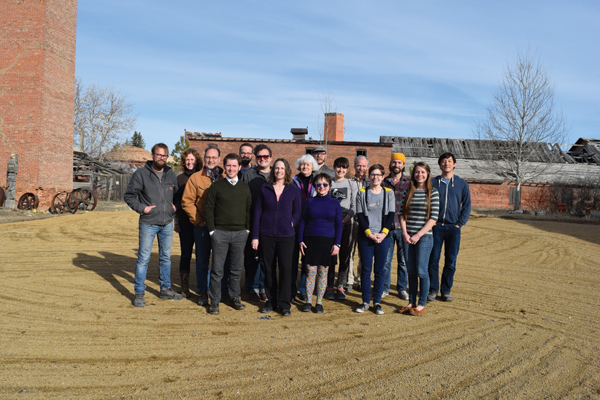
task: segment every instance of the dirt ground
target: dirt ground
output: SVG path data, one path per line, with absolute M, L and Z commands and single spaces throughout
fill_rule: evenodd
M 0 296 L 0 399 L 80 398 L 85 399 L 129 398 L 266 399 L 367 399 L 482 398 L 525 399 L 600 398 L 600 226 L 556 222 L 473 218 L 464 228 L 452 303 L 430 302 L 423 317 L 410 317 L 393 312 L 405 303 L 393 295 L 383 298 L 384 315 L 352 313 L 360 301 L 360 293 L 352 292 L 346 301 L 324 301 L 325 314 L 301 313 L 296 302 L 290 318 L 271 313 L 271 319 L 261 319 L 260 304 L 248 302 L 245 311 L 236 311 L 223 303 L 220 316 L 211 316 L 193 300 L 171 301 L 158 299 L 156 247 L 149 270 L 145 309 L 132 307 L 134 268 L 137 244 L 137 216 L 133 211 L 95 212 L 0 225 L 0 268 L 3 286 Z M 179 242 L 175 235 L 172 276 L 174 288 L 178 289 Z

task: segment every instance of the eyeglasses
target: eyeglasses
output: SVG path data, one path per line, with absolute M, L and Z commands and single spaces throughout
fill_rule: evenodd
M 384 175 L 380 174 L 370 174 L 370 177 L 375 178 L 380 178 Z
M 169 156 L 167 154 L 163 154 L 153 153 L 154 156 L 160 158 L 165 159 Z
M 329 183 L 325 182 L 319 182 L 315 183 L 315 185 L 318 189 L 319 188 L 322 186 L 325 188 L 327 188 L 329 185 Z
M 250 156 L 254 153 L 250 152 L 241 152 L 240 155 L 250 155 Z
M 268 155 L 257 155 L 254 157 L 258 160 L 262 159 L 265 160 L 270 158 L 272 156 Z

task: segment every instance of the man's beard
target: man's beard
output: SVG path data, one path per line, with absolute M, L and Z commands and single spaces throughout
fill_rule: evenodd
M 249 159 L 242 158 L 242 162 L 241 163 L 242 167 L 246 167 L 250 165 L 251 161 L 251 158 Z
M 166 162 L 162 160 L 154 160 L 153 162 L 156 169 L 160 170 L 161 169 L 165 167 Z

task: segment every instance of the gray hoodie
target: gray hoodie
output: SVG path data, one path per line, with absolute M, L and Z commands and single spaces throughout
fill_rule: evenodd
M 172 204 L 174 202 L 173 198 L 178 189 L 178 185 L 176 176 L 172 169 L 165 165 L 160 179 L 152 167 L 153 161 L 147 161 L 145 166 L 135 171 L 124 194 L 124 199 L 128 206 L 140 214 L 139 222 L 148 225 L 156 225 L 165 226 L 172 222 L 175 214 Z M 155 205 L 147 215 L 143 213 L 145 207 Z

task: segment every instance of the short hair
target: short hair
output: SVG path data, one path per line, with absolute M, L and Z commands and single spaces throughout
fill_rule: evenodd
M 367 166 L 369 163 L 369 161 L 367 157 L 363 155 L 359 155 L 355 157 L 354 161 L 354 165 L 356 165 L 359 160 L 364 159 L 367 161 Z
M 159 148 L 160 148 L 164 149 L 167 155 L 169 154 L 168 146 L 166 144 L 162 143 L 158 143 L 154 145 L 151 150 L 151 153 L 154 154 L 156 149 Z
M 181 153 L 180 160 L 180 166 L 182 171 L 185 171 L 185 163 L 186 159 L 190 154 L 193 155 L 196 160 L 196 163 L 194 167 L 194 171 L 200 171 L 203 167 L 203 162 L 197 150 L 192 148 L 189 148 Z
M 249 143 L 244 143 L 242 144 L 241 144 L 238 151 L 241 152 L 242 147 L 250 147 L 251 149 L 251 153 L 253 150 L 253 146 Z
M 272 152 L 270 148 L 267 145 L 263 144 L 258 144 L 254 149 L 254 155 L 256 156 L 258 153 L 259 152 L 263 150 L 268 150 L 269 154 L 269 157 L 272 157 Z
M 348 169 L 349 167 L 349 160 L 345 157 L 340 157 L 335 159 L 334 164 L 333 163 L 334 168 L 338 168 L 339 167 Z
M 212 149 L 215 149 L 218 153 L 219 158 L 220 156 L 220 150 L 217 145 L 211 144 L 207 146 L 204 153 L 204 156 L 206 156 L 207 152 Z
M 223 160 L 223 165 L 225 166 L 229 160 L 237 160 L 239 166 L 240 164 L 241 166 L 241 157 L 238 155 L 240 154 L 232 153 L 228 153 Z
M 453 162 L 456 163 L 456 157 L 450 152 L 444 152 L 438 159 L 438 165 L 440 165 L 443 159 L 452 158 Z
M 274 162 L 269 175 L 268 182 L 270 184 L 274 184 L 275 182 L 275 178 L 274 174 L 275 166 L 278 162 L 283 162 L 285 167 L 284 185 L 289 185 L 292 181 L 292 173 L 291 168 L 288 161 L 284 158 L 278 158 Z
M 308 154 L 304 154 L 304 155 L 297 159 L 295 163 L 296 170 L 300 170 L 300 166 L 303 164 L 307 163 L 308 164 L 312 164 L 313 168 L 313 171 L 317 171 L 319 168 L 318 164 L 312 155 Z
M 325 180 L 331 186 L 332 180 L 331 176 L 325 173 L 320 173 L 316 175 L 313 180 L 313 184 L 319 180 Z
M 385 176 L 385 168 L 380 164 L 375 164 L 371 166 L 368 171 L 368 174 L 371 175 L 372 171 L 376 170 L 377 169 L 381 171 L 383 176 L 384 174 Z

